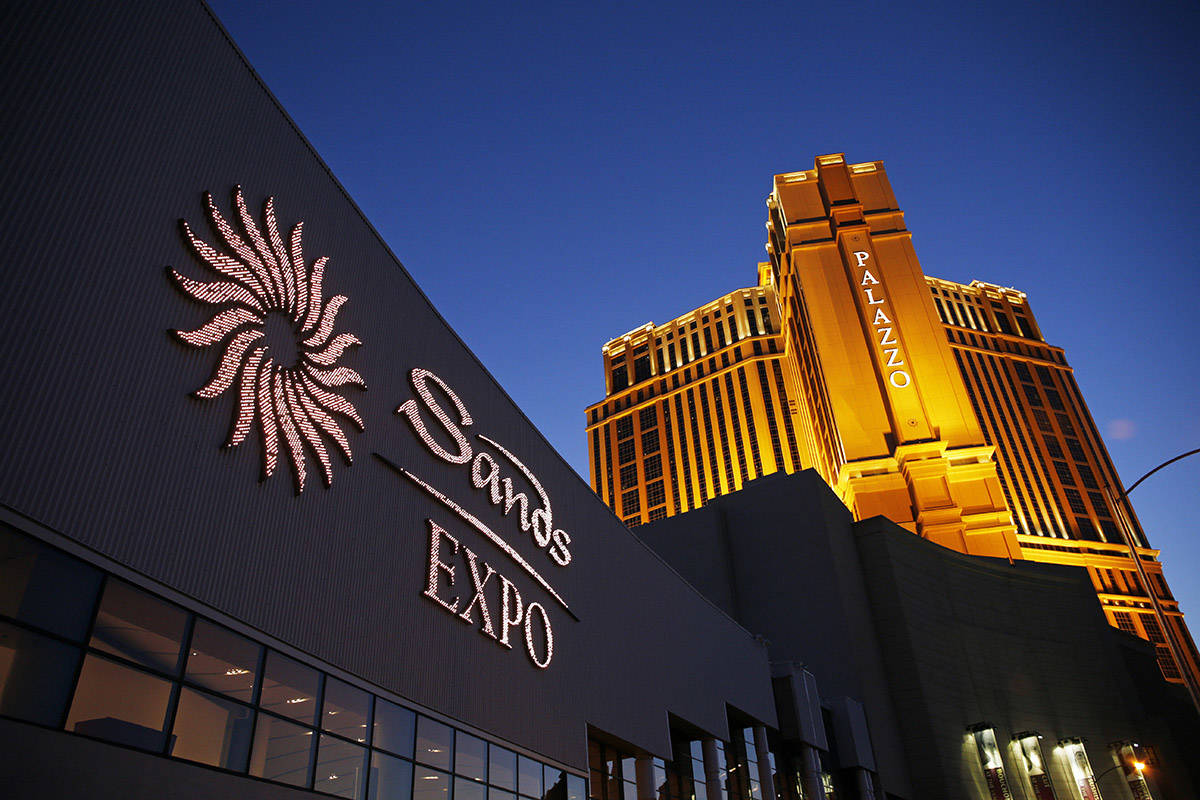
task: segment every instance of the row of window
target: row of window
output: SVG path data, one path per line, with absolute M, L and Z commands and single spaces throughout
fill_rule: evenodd
M 707 313 L 698 321 L 694 319 L 688 324 L 659 333 L 653 340 L 658 369 L 657 374 L 662 375 L 738 342 L 743 338 L 732 304 L 725 306 L 725 320 L 722 324 L 722 309 L 715 309 L 711 318 Z M 615 394 L 653 377 L 650 341 L 644 341 L 630 351 L 613 357 L 609 363 L 610 375 L 610 394 Z M 748 337 L 769 336 L 775 333 L 766 295 L 758 295 L 757 306 L 752 298 L 744 297 L 745 326 Z M 630 362 L 633 368 L 632 382 L 630 376 Z M 701 348 L 701 336 L 705 344 Z
M 377 696 L 132 585 L 5 526 L 0 526 L 0 668 L 0 715 L 207 766 L 347 798 L 395 798 L 411 800 L 584 800 L 584 779 L 556 769 Z

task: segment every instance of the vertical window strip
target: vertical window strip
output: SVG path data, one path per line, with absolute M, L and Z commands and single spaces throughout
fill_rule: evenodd
M 598 496 L 602 496 L 602 474 L 601 455 L 599 435 L 599 428 L 594 428 L 592 432 L 591 441 L 591 447 L 593 454 L 593 490 Z
M 992 410 L 999 407 L 989 380 L 985 383 L 982 377 L 980 361 L 987 357 L 967 351 L 964 356 L 971 369 L 972 377 L 968 382 L 982 393 L 993 395 L 981 403 L 987 414 L 988 421 L 993 430 L 999 456 L 997 460 L 1002 483 L 1010 502 L 1010 508 L 1024 533 L 1033 535 L 1036 522 L 1029 508 L 1026 495 L 1021 492 L 1017 465 L 1014 459 L 1009 457 L 1009 453 L 1015 453 L 1015 446 L 1010 442 L 1011 432 L 1007 426 L 1001 426 L 997 421 L 997 416 Z
M 737 395 L 735 394 L 731 371 L 726 371 L 724 378 L 726 392 L 729 402 L 737 454 L 739 471 L 742 486 L 748 481 L 748 474 L 738 404 Z
M 721 440 L 721 447 L 727 488 L 726 492 L 733 492 L 735 488 L 731 451 L 730 451 L 728 430 L 725 418 L 724 407 L 719 378 L 712 380 L 710 386 L 713 397 L 715 416 Z
M 756 430 L 755 414 L 748 388 L 745 367 L 739 367 L 737 371 L 740 384 L 740 388 L 746 419 L 754 470 L 754 478 L 763 475 L 763 467 Z
M 775 415 L 775 406 L 764 363 L 760 360 L 756 363 L 760 386 L 763 394 L 775 464 L 775 471 L 785 471 L 781 444 L 777 421 Z
M 706 475 L 695 402 L 694 388 L 690 386 L 687 390 L 688 411 L 692 436 L 692 449 L 696 471 L 698 491 L 697 497 L 698 503 L 693 508 L 705 505 L 709 497 Z
M 675 459 L 676 453 L 670 404 L 669 399 L 661 402 L 661 409 L 664 431 L 667 443 L 668 469 L 672 490 L 674 513 L 678 514 L 681 510 L 681 501 Z
M 999 416 L 1013 444 L 1009 457 L 1016 462 L 1028 491 L 1027 502 L 1032 515 L 1045 532 L 1050 533 L 1056 530 L 1048 499 L 1045 489 L 1045 465 L 1033 458 L 1030 448 L 1023 434 L 1022 417 L 1017 410 L 1020 406 L 1020 399 L 1015 404 L 1013 399 L 1017 384 L 1013 382 L 1011 373 L 1004 368 L 1004 362 L 998 357 L 987 356 L 981 359 L 980 368 L 993 392 L 1004 405 Z M 1056 531 L 1065 537 L 1065 533 L 1060 520 Z M 1005 408 L 1008 412 L 1007 416 L 1002 412 Z
M 683 392 L 679 392 L 676 396 L 676 418 L 679 422 L 679 463 L 683 465 L 683 483 L 685 491 L 688 496 L 688 509 L 696 509 L 697 506 L 691 483 L 691 452 L 688 447 L 688 418 L 683 413 Z
M 789 454 L 792 460 L 792 471 L 798 471 L 801 467 L 797 444 L 791 418 L 790 406 L 783 377 L 780 361 L 776 359 L 772 363 L 784 424 L 788 442 Z
M 604 428 L 606 476 L 607 504 L 616 512 L 613 484 L 613 453 L 611 437 L 611 423 L 605 423 Z
M 708 472 L 712 483 L 712 497 L 723 494 L 720 481 L 720 469 L 716 453 L 714 429 L 710 412 L 710 406 L 708 398 L 708 382 L 702 382 L 698 387 L 705 430 L 705 436 L 709 461 L 709 468 Z

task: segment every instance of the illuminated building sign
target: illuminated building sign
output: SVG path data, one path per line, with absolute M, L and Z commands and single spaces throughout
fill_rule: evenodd
M 908 387 L 911 382 L 911 376 L 904 368 L 906 363 L 899 339 L 896 334 L 896 325 L 892 318 L 894 314 L 889 314 L 890 306 L 884 294 L 880 280 L 873 274 L 867 264 L 871 255 L 866 251 L 853 251 L 857 273 L 856 278 L 874 333 L 876 344 L 883 356 L 882 365 L 891 386 L 898 389 Z
M 224 342 L 224 351 L 210 381 L 193 394 L 200 399 L 216 399 L 238 383 L 237 411 L 225 445 L 231 448 L 243 443 L 257 418 L 262 439 L 263 479 L 271 477 L 277 467 L 281 438 L 292 468 L 297 493 L 304 491 L 307 475 L 305 446 L 315 453 L 326 487 L 332 483 L 332 466 L 326 439 L 335 446 L 349 465 L 353 454 L 336 414 L 363 428 L 363 422 L 354 406 L 336 391 L 348 386 L 367 388 L 358 372 L 336 363 L 349 348 L 362 343 L 350 332 L 332 336 L 337 313 L 348 298 L 339 294 L 325 301 L 321 295 L 326 258 L 318 258 L 309 269 L 302 254 L 302 221 L 295 224 L 286 246 L 277 225 L 272 197 L 266 200 L 262 225 L 250 214 L 239 186 L 233 194 L 241 230 L 235 229 L 218 210 L 210 194 L 204 194 L 211 222 L 228 251 L 224 253 L 198 237 L 184 219 L 179 224 L 197 259 L 222 279 L 209 282 L 190 279 L 172 268 L 167 269 L 176 286 L 191 299 L 221 309 L 206 323 L 193 331 L 174 331 L 179 340 L 200 349 Z
M 473 445 L 465 430 L 475 423 L 459 395 L 438 376 L 425 368 L 412 369 L 410 378 L 415 397 L 402 403 L 395 412 L 405 418 L 413 433 L 436 458 L 467 470 L 471 484 L 506 519 L 512 514 L 522 532 L 527 534 L 553 567 L 564 568 L 572 562 L 569 533 L 555 526 L 551 500 L 537 476 L 502 444 L 480 433 L 475 437 L 483 446 Z M 512 649 L 515 636 L 523 637 L 525 653 L 537 668 L 548 668 L 554 655 L 554 637 L 550 613 L 542 603 L 524 600 L 516 584 L 435 521 L 429 518 L 427 582 L 421 595 L 466 624 L 477 625 L 480 633 L 504 648 Z M 449 510 L 512 561 L 573 619 L 578 619 L 552 584 L 499 533 L 428 481 L 377 453 L 379 459 Z M 435 386 L 449 403 L 443 403 L 432 393 Z M 534 498 L 520 487 L 528 486 Z M 494 576 L 493 590 L 487 589 Z
M 990 800 L 1014 800 L 1006 779 L 1002 757 L 996 738 L 994 728 L 986 724 L 982 724 L 973 727 L 969 733 L 974 742 L 979 761 L 988 788 Z
M 1082 739 L 1060 739 L 1057 749 L 1061 757 L 1065 762 L 1066 770 L 1072 778 L 1073 784 L 1078 793 L 1079 800 L 1102 800 Z
M 1015 735 L 1012 745 L 1018 756 L 1018 761 L 1027 780 L 1035 800 L 1057 800 L 1040 745 L 1041 736 L 1033 731 Z

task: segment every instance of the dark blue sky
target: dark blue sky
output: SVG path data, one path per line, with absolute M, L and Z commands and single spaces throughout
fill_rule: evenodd
M 965 282 L 975 278 L 1025 290 L 1048 341 L 1063 347 L 1126 483 L 1165 459 L 1200 445 L 1200 339 L 1195 332 L 1200 283 L 1200 156 L 1200 5 L 1147 3 L 919 4 L 686 3 L 250 3 L 216 0 L 214 10 L 266 82 L 448 321 L 574 468 L 587 476 L 583 408 L 603 396 L 600 345 L 648 321 L 662 322 L 738 287 L 754 285 L 772 174 L 811 167 L 815 155 L 843 151 L 851 161 L 884 160 L 926 274 Z M 1199 455 L 1152 477 L 1132 497 L 1195 631 L 1200 615 Z

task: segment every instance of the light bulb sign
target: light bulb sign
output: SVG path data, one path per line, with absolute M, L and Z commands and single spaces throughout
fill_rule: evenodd
M 395 408 L 419 442 L 438 460 L 464 469 L 474 490 L 480 493 L 501 518 L 513 518 L 545 558 L 533 564 L 487 522 L 471 512 L 428 479 L 376 452 L 378 459 L 445 508 L 539 586 L 546 597 L 535 601 L 522 594 L 512 579 L 432 518 L 428 519 L 427 580 L 420 594 L 451 616 L 473 627 L 500 647 L 511 650 L 518 643 L 536 668 L 548 669 L 555 651 L 551 607 L 578 619 L 545 574 L 572 564 L 571 535 L 556 525 L 550 497 L 538 477 L 507 447 L 482 433 L 467 436 L 475 422 L 461 398 L 443 379 L 428 369 L 416 368 L 409 374 L 414 396 Z

